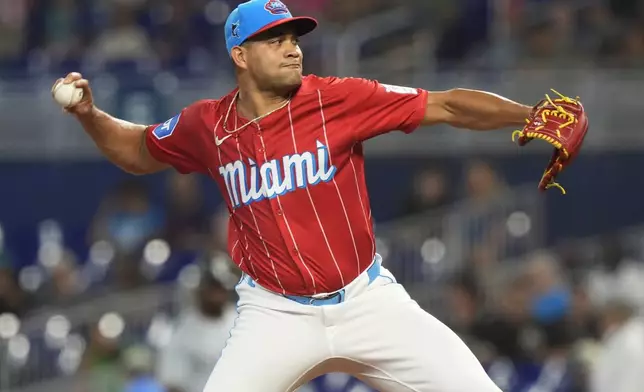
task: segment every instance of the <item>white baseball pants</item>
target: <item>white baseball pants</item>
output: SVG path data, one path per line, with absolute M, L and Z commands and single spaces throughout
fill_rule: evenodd
M 300 303 L 264 289 L 245 275 L 237 287 L 239 315 L 226 346 L 203 392 L 290 392 L 314 378 L 327 373 L 338 372 L 351 374 L 377 390 L 387 392 L 502 392 L 488 376 L 474 355 L 455 333 L 438 320 L 420 308 L 388 270 L 380 266 L 381 259 L 378 255 L 373 265 L 345 288 L 342 303 L 321 305 Z

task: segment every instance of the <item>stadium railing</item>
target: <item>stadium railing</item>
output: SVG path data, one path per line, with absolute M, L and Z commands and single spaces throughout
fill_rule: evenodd
M 437 212 L 431 212 L 376 226 L 377 250 L 383 257 L 383 264 L 392 271 L 399 281 L 421 305 L 439 317 L 448 312 L 445 296 L 445 282 L 461 272 L 498 263 L 544 247 L 544 199 L 534 190 L 534 186 L 528 185 L 502 191 L 493 199 L 485 202 L 466 200 Z

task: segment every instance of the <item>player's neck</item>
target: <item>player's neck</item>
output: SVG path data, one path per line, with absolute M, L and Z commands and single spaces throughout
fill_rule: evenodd
M 238 113 L 243 117 L 250 120 L 264 115 L 284 105 L 289 98 L 290 94 L 283 95 L 270 92 L 254 91 L 249 91 L 240 89 L 237 102 L 236 104 Z

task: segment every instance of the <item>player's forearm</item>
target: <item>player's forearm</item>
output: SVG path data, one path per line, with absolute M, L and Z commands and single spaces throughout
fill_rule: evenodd
M 132 123 L 116 118 L 95 107 L 90 113 L 77 116 L 77 117 L 87 134 L 88 133 L 102 153 L 113 163 L 125 171 L 134 174 L 143 174 L 149 171 L 145 168 L 142 154 L 144 146 L 144 131 L 147 126 Z
M 495 94 L 482 91 L 462 89 L 454 89 L 439 94 L 435 102 L 431 102 L 433 93 L 429 95 L 428 112 L 432 110 L 442 110 L 444 114 L 444 122 L 455 127 L 476 130 L 491 130 L 514 126 L 523 126 L 533 107 L 521 104 Z M 440 105 L 440 108 L 432 108 L 432 105 Z

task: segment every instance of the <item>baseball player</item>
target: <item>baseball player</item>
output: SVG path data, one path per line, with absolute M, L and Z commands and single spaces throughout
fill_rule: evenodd
M 84 89 L 84 100 L 66 110 L 74 115 L 109 160 L 131 174 L 146 174 L 172 167 L 182 173 L 201 172 L 217 183 L 230 211 L 228 252 L 244 274 L 238 285 L 238 316 L 227 343 L 204 389 L 208 392 L 291 392 L 315 377 L 330 372 L 350 373 L 379 391 L 468 392 L 500 392 L 466 345 L 445 325 L 421 309 L 383 265 L 376 251 L 371 213 L 364 172 L 363 141 L 394 130 L 410 133 L 422 125 L 448 124 L 455 127 L 482 131 L 524 125 L 533 108 L 489 93 L 463 89 L 435 92 L 384 84 L 359 78 L 304 76 L 299 38 L 315 29 L 318 21 L 309 17 L 293 17 L 285 5 L 279 0 L 250 0 L 233 9 L 224 27 L 229 59 L 235 64 L 237 87 L 223 98 L 199 100 L 159 125 L 138 125 L 115 118 L 95 107 L 88 81 L 71 72 L 63 81 Z

